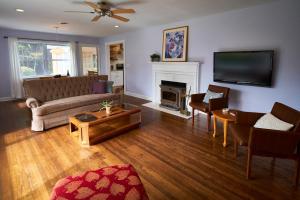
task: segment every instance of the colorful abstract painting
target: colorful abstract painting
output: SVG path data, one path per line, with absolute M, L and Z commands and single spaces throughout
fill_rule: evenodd
M 163 37 L 163 61 L 186 61 L 186 57 L 187 39 L 188 35 L 187 33 L 188 29 L 187 25 L 186 27 L 182 27 L 164 30 Z

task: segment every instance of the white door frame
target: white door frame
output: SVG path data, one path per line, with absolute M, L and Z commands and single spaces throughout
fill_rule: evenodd
M 101 72 L 100 65 L 100 45 L 94 44 L 79 43 L 78 45 L 79 51 L 79 59 L 80 65 L 79 74 L 83 75 L 83 68 L 82 53 L 82 47 L 96 47 L 97 49 L 97 66 L 98 74 L 102 73 Z
M 122 43 L 123 45 L 123 59 L 124 63 L 123 74 L 123 78 L 124 94 L 127 90 L 126 89 L 126 60 L 125 51 L 126 53 L 125 48 L 125 40 L 120 40 L 118 41 L 114 41 L 105 43 L 106 59 L 106 70 L 109 80 L 111 79 L 111 75 L 110 60 L 110 45 L 118 44 Z

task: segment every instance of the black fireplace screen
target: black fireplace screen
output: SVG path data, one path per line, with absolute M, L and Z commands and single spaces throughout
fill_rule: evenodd
M 173 92 L 163 91 L 162 94 L 162 99 L 171 101 L 176 102 L 177 100 L 176 96 L 178 96 Z

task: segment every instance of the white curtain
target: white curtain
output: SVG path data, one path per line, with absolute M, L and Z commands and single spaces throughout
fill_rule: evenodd
M 8 38 L 9 53 L 10 65 L 10 76 L 11 92 L 11 96 L 14 98 L 22 98 L 24 97 L 23 92 L 22 82 L 23 82 L 20 71 L 20 65 L 18 56 L 17 43 L 17 38 Z
M 77 46 L 75 42 L 71 42 L 70 44 L 71 54 L 72 59 L 71 62 L 70 75 L 73 76 L 78 76 L 77 60 L 76 57 L 77 59 L 76 52 Z

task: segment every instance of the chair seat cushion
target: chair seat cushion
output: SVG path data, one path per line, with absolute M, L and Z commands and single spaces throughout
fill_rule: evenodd
M 119 97 L 119 95 L 108 93 L 104 93 L 106 94 L 94 94 L 84 95 L 66 98 L 50 101 L 46 102 L 40 106 L 35 108 L 32 108 L 33 115 L 40 116 L 46 115 L 48 114 L 66 110 L 70 109 L 98 103 L 102 102 L 104 100 L 117 100 Z
M 201 102 L 203 103 L 195 102 L 190 102 L 190 103 L 189 105 L 193 108 L 199 110 L 203 112 L 208 112 L 209 110 L 209 105 L 205 103 Z
M 250 133 L 250 128 L 252 128 L 248 125 L 244 125 L 231 123 L 230 125 L 229 123 L 229 129 L 230 131 L 238 141 L 239 144 L 243 146 L 247 146 L 248 144 L 249 137 Z
M 104 200 L 148 200 L 148 197 L 140 179 L 138 175 L 132 165 L 126 164 L 122 164 L 103 168 L 93 171 L 87 171 L 80 175 L 76 176 L 70 176 L 62 179 L 57 182 L 54 187 L 51 195 L 49 200 L 70 200 L 75 199 Z

